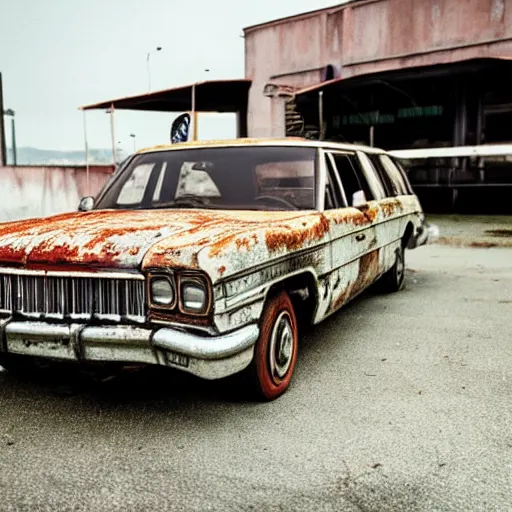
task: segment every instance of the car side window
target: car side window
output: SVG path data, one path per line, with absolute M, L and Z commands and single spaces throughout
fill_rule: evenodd
M 336 177 L 336 171 L 334 167 L 333 161 L 329 155 L 325 156 L 327 170 L 326 191 L 325 208 L 326 210 L 331 209 L 341 208 L 346 206 L 346 202 L 340 189 L 339 185 L 339 181 Z
M 407 176 L 407 174 L 404 168 L 401 164 L 400 162 L 393 158 L 391 158 L 392 163 L 393 162 L 400 173 L 404 181 L 409 194 L 414 196 L 414 191 Z
M 334 160 L 349 206 L 352 206 L 352 199 L 354 193 L 362 190 L 364 193 L 368 201 L 374 199 L 374 197 L 366 178 L 362 170 L 358 159 L 356 155 L 352 154 L 332 153 L 332 156 Z
M 398 193 L 390 177 L 386 171 L 377 154 L 368 154 L 368 158 L 373 167 L 380 178 L 383 185 L 385 191 L 386 197 L 393 197 L 399 194 Z
M 409 191 L 405 181 L 403 177 L 389 156 L 385 155 L 379 155 L 378 157 L 387 175 L 391 181 L 395 195 L 408 195 Z
M 327 176 L 327 180 L 325 194 L 324 208 L 325 210 L 329 210 L 334 209 L 338 207 L 335 202 L 332 184 L 329 176 Z
M 369 157 L 370 156 L 365 153 L 361 151 L 357 153 L 364 170 L 370 186 L 373 192 L 374 198 L 379 200 L 388 196 L 387 191 L 384 183 L 380 175 L 376 170 Z

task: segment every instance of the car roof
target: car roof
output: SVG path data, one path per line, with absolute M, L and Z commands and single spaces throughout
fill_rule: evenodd
M 165 151 L 170 151 L 203 148 L 251 146 L 264 146 L 301 147 L 307 147 L 346 151 L 348 150 L 357 151 L 363 151 L 367 153 L 384 153 L 384 150 L 361 145 L 322 141 L 315 141 L 302 138 L 292 137 L 287 138 L 243 138 L 223 140 L 193 141 L 181 143 L 159 145 L 139 150 L 137 154 Z

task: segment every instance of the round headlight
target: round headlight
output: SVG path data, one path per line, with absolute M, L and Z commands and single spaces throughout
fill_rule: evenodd
M 182 306 L 184 310 L 193 313 L 201 313 L 205 312 L 207 305 L 207 292 L 205 287 L 199 283 L 195 282 L 184 282 L 181 287 L 181 296 Z
M 170 305 L 174 302 L 175 296 L 173 285 L 169 279 L 163 277 L 161 278 L 153 278 L 151 281 L 151 301 L 152 303 L 166 306 Z

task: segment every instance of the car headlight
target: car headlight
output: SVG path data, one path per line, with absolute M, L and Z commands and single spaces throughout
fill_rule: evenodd
M 195 314 L 204 314 L 207 312 L 209 299 L 207 284 L 202 279 L 196 278 L 181 278 L 180 283 L 180 291 L 181 305 L 183 312 Z
M 174 303 L 175 299 L 175 292 L 174 285 L 168 277 L 161 276 L 163 277 L 152 277 L 150 284 L 151 303 L 158 305 L 165 306 L 170 306 Z

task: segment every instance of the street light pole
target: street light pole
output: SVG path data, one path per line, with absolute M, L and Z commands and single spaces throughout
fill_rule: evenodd
M 17 164 L 17 149 L 16 144 L 15 123 L 15 118 L 13 114 L 11 121 L 12 139 L 13 164 L 15 167 Z
M 151 52 L 149 52 L 148 51 L 146 61 L 147 59 L 147 64 L 148 84 L 148 91 L 150 94 L 151 90 L 151 73 L 150 60 Z M 162 47 L 156 47 L 156 51 L 161 51 L 162 49 Z
M 130 137 L 133 138 L 133 150 L 135 154 L 136 151 L 136 134 L 132 133 L 131 132 Z
M 17 150 L 16 145 L 15 122 L 15 114 L 14 110 L 10 109 L 8 109 L 3 112 L 4 115 L 12 117 L 11 118 L 11 128 L 12 144 L 13 166 L 17 166 Z
M 196 85 L 195 82 L 192 86 L 191 108 L 192 112 L 192 141 L 196 141 L 197 139 L 197 132 L 198 134 L 197 126 L 197 122 L 196 101 Z

